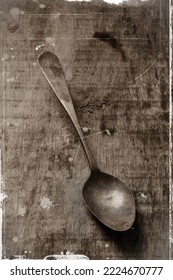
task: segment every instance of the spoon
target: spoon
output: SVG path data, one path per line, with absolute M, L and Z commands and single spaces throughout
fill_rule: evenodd
M 126 184 L 119 179 L 108 174 L 104 173 L 100 171 L 94 158 L 89 149 L 78 121 L 64 74 L 62 67 L 58 58 L 54 53 L 47 51 L 40 53 L 38 59 L 38 63 L 41 69 L 49 84 L 68 114 L 80 138 L 81 143 L 85 152 L 89 165 L 91 173 L 83 188 L 83 194 L 84 200 L 86 204 L 89 209 L 95 216 L 99 220 L 105 225 L 110 228 L 117 231 L 124 231 L 129 229 L 133 225 L 135 218 L 135 203 L 134 198 L 130 190 L 126 185 Z

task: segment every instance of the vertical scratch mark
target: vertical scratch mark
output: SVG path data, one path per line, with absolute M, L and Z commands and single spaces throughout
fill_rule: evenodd
M 173 195 L 172 176 L 172 115 L 173 117 L 172 110 L 172 53 L 173 55 L 172 48 L 173 39 L 172 36 L 172 13 L 173 7 L 171 4 L 171 0 L 169 0 L 169 259 L 173 258 L 172 257 L 172 233 L 173 235 L 172 228 L 172 205 Z

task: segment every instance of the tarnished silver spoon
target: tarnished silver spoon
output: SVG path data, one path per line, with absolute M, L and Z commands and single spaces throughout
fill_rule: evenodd
M 89 209 L 103 224 L 112 229 L 118 231 L 124 231 L 129 229 L 133 225 L 135 218 L 135 203 L 134 198 L 130 190 L 126 185 L 126 184 L 119 179 L 111 175 L 101 172 L 96 163 L 87 145 L 77 118 L 66 81 L 62 67 L 58 58 L 54 53 L 46 51 L 40 54 L 38 58 L 38 63 L 43 73 L 54 92 L 70 117 L 79 136 L 87 158 L 90 167 L 91 173 L 89 178 L 84 185 L 83 190 L 83 196 L 86 204 Z

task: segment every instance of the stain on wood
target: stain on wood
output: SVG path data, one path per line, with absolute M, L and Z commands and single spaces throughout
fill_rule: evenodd
M 106 3 L 74 3 L 62 1 L 42 1 L 40 5 L 35 1 L 25 1 L 13 0 L 0 2 L 0 33 L 1 100 L 2 170 L 5 183 L 5 192 L 8 197 L 4 201 L 3 242 L 3 258 L 9 258 L 14 255 L 22 255 L 29 251 L 29 258 L 38 259 L 53 254 L 59 254 L 65 250 L 87 256 L 91 259 L 168 259 L 169 251 L 169 112 L 168 75 L 168 1 L 149 1 L 142 5 L 136 6 L 110 5 Z M 87 140 L 101 170 L 120 178 L 130 187 L 135 196 L 137 211 L 137 218 L 132 228 L 125 232 L 113 232 L 97 221 L 87 210 L 82 197 L 82 187 L 89 175 L 88 164 L 76 133 L 67 115 L 41 73 L 36 62 L 38 55 L 42 50 L 50 50 L 57 54 L 62 64 L 81 126 L 88 128 Z

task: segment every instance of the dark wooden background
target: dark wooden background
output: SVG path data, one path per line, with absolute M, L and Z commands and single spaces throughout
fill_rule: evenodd
M 38 259 L 50 254 L 57 254 L 69 252 L 86 255 L 91 259 L 169 259 L 169 113 L 168 60 L 168 0 L 149 1 L 142 5 L 111 5 L 104 3 L 73 3 L 60 0 L 25 0 L 0 0 L 0 39 L 1 99 L 2 172 L 6 197 L 4 201 L 3 238 L 3 258 L 9 258 L 13 255 L 25 255 L 29 258 Z M 81 125 L 84 129 L 87 140 L 101 170 L 119 177 L 129 185 L 135 196 L 137 211 L 136 221 L 132 228 L 125 232 L 113 232 L 98 222 L 87 210 L 82 197 L 82 187 L 89 175 L 88 165 L 77 135 L 67 115 L 41 73 L 36 62 L 38 54 L 45 49 L 55 52 L 61 61 Z

